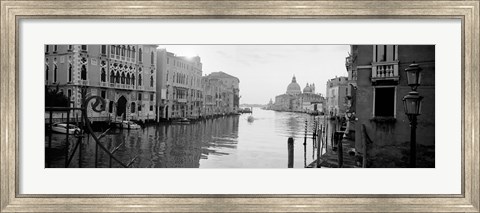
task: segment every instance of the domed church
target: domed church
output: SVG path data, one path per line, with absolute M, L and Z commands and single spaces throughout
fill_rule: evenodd
M 321 94 L 315 94 L 315 83 L 309 84 L 307 83 L 305 87 L 302 92 L 300 85 L 298 84 L 295 76 L 293 76 L 291 83 L 287 87 L 286 93 L 279 95 L 275 97 L 275 103 L 272 108 L 275 110 L 282 111 L 305 112 L 309 113 L 316 112 L 323 112 L 323 107 L 325 99 Z
M 297 95 L 302 93 L 300 85 L 296 82 L 296 78 L 297 77 L 293 76 L 292 81 L 287 87 L 287 89 L 286 94 L 293 95 Z

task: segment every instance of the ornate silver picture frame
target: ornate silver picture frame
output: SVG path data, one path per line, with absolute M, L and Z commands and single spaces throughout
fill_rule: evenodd
M 291 212 L 463 212 L 480 212 L 479 127 L 479 66 L 480 62 L 479 21 L 479 1 L 288 1 L 40 1 L 2 1 L 0 9 L 1 19 L 0 61 L 1 65 L 0 80 L 0 133 L 1 137 L 0 152 L 0 211 L 5 212 Z M 445 19 L 461 20 L 461 60 L 462 64 L 461 85 L 462 106 L 461 111 L 461 136 L 458 140 L 462 147 L 461 160 L 461 194 L 417 194 L 413 195 L 395 194 L 382 195 L 368 194 L 355 195 L 349 194 L 334 195 L 322 194 L 294 195 L 282 194 L 250 194 L 246 195 L 216 194 L 162 194 L 152 195 L 130 194 L 49 195 L 41 194 L 19 194 L 19 160 L 20 132 L 19 119 L 20 115 L 19 94 L 19 57 L 22 53 L 19 47 L 20 32 L 19 21 L 26 19 L 88 19 L 86 18 L 105 19 L 278 19 Z

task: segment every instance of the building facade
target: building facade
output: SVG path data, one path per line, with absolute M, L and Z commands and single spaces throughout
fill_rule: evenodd
M 192 58 L 180 56 L 178 56 L 164 49 L 157 49 L 157 87 L 156 92 L 157 108 L 156 113 L 157 121 L 180 118 L 197 118 L 202 115 L 203 101 L 202 72 L 202 65 L 200 57 L 197 56 Z
M 226 109 L 228 113 L 237 112 L 239 108 L 240 95 L 239 94 L 240 91 L 239 86 L 240 81 L 237 77 L 233 76 L 221 71 L 218 72 L 213 72 L 208 75 L 209 80 L 210 79 L 217 79 L 222 82 L 225 88 L 224 87 L 226 98 L 226 105 L 227 109 Z
M 348 84 L 348 77 L 337 77 L 327 81 L 326 90 L 327 93 L 326 98 L 326 111 L 329 116 L 337 116 L 341 117 L 345 115 L 346 110 L 347 106 Z
M 405 114 L 402 98 L 412 90 L 407 84 L 405 69 L 414 62 L 422 68 L 421 83 L 417 90 L 423 98 L 421 115 L 418 116 L 417 132 L 422 132 L 417 135 L 417 167 L 435 167 L 435 45 L 351 45 L 351 54 L 347 58 L 347 70 L 349 74 L 349 81 L 354 81 L 355 85 L 350 95 L 352 101 L 350 111 L 354 113 L 355 118 L 351 119 L 355 129 L 355 146 L 358 154 L 366 159 L 367 167 L 408 167 L 409 157 L 410 126 L 409 120 Z M 365 147 L 366 153 L 361 152 Z
M 239 106 L 239 79 L 236 77 L 223 72 L 214 72 L 203 77 L 204 103 L 203 114 L 206 116 L 211 116 L 225 114 L 229 114 L 233 113 L 238 112 Z
M 156 45 L 45 45 L 45 85 L 51 88 L 58 87 L 60 91 L 74 103 L 70 106 L 79 107 L 82 105 L 82 97 L 81 90 L 85 88 L 87 96 L 92 95 L 98 95 L 105 99 L 107 104 L 106 111 L 98 113 L 88 108 L 88 116 L 94 121 L 125 120 L 139 120 L 144 121 L 154 118 L 156 83 L 155 85 L 156 73 Z

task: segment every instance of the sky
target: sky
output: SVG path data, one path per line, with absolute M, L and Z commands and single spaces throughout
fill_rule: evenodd
M 240 104 L 267 104 L 270 99 L 275 100 L 275 96 L 285 93 L 288 85 L 291 81 L 293 76 L 295 75 L 297 82 L 303 90 L 307 83 L 310 84 L 314 83 L 316 88 L 316 93 L 322 93 L 325 97 L 326 85 L 327 80 L 340 76 L 347 76 L 347 72 L 345 68 L 345 57 L 347 57 L 350 49 L 349 45 L 159 45 L 159 48 L 165 48 L 168 52 L 172 52 L 178 56 L 200 56 L 203 67 L 203 75 L 218 71 L 222 71 L 231 75 L 238 77 L 240 81 Z

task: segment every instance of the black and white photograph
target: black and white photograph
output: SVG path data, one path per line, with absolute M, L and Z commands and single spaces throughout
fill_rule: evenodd
M 359 44 L 330 45 L 314 44 L 214 44 L 44 44 L 45 111 L 45 168 L 298 168 L 435 168 L 435 45 Z

